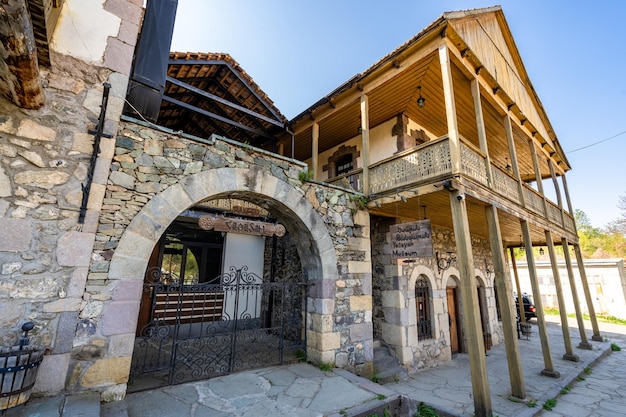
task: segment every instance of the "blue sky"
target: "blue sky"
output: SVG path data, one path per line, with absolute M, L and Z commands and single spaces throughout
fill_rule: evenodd
M 532 83 L 545 108 L 549 118 L 572 167 L 565 176 L 574 208 L 585 211 L 594 226 L 601 227 L 619 216 L 618 195 L 626 195 L 626 54 L 624 50 L 626 0 L 571 1 L 523 0 L 478 1 L 429 0 L 318 0 L 310 2 L 291 0 L 179 0 L 172 51 L 223 52 L 230 54 L 268 95 L 287 118 L 292 118 L 354 75 L 361 72 L 423 29 L 445 12 L 501 5 Z M 582 150 L 574 151 L 609 138 L 615 137 Z

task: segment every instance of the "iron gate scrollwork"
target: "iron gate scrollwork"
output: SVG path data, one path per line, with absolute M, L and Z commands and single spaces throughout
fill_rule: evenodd
M 135 343 L 131 368 L 131 379 L 150 378 L 164 384 L 174 384 L 219 376 L 246 369 L 283 364 L 304 358 L 306 353 L 306 284 L 302 282 L 267 282 L 244 266 L 239 269 L 234 267 L 209 283 L 187 284 L 172 274 L 162 274 L 160 268 L 153 268 L 147 271 L 141 307 L 147 311 L 146 303 L 150 304 L 148 321 L 138 332 Z

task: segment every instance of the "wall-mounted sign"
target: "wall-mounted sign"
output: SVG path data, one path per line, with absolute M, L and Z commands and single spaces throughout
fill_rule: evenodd
M 392 260 L 410 258 L 433 257 L 433 251 L 431 221 L 427 219 L 419 221 L 408 223 L 393 225 L 390 226 L 391 241 L 391 254 Z
M 198 221 L 199 227 L 204 230 L 213 230 L 221 232 L 228 232 L 253 235 L 267 236 L 271 236 L 275 235 L 279 237 L 284 236 L 286 230 L 284 226 L 280 224 L 275 224 L 263 222 L 238 219 L 223 217 L 217 217 L 206 215 L 200 217 Z

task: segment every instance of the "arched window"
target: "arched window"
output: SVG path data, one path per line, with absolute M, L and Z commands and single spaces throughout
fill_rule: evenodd
M 431 314 L 430 291 L 429 283 L 427 277 L 421 276 L 417 279 L 415 289 L 416 311 L 417 320 L 418 340 L 428 339 L 432 338 L 432 325 Z

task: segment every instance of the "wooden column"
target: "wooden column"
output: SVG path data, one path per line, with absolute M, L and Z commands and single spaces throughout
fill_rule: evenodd
M 510 247 L 510 252 L 512 267 L 514 273 L 514 277 L 516 282 L 516 286 L 518 306 L 518 314 L 520 318 L 521 323 L 526 323 L 526 318 L 523 303 L 523 299 L 522 297 L 520 281 L 515 259 L 514 248 Z
M 369 108 L 368 97 L 366 94 L 362 94 L 360 100 L 361 124 L 362 148 L 362 169 L 363 189 L 363 193 L 365 196 L 369 196 L 369 120 Z
M 526 397 L 523 373 L 516 327 L 515 310 L 513 306 L 511 284 L 506 270 L 507 264 L 504 255 L 504 249 L 502 245 L 502 237 L 499 222 L 499 218 L 496 206 L 489 206 L 485 208 L 489 231 L 489 237 L 493 262 L 494 264 L 495 282 L 502 321 L 502 328 L 504 335 L 511 390 L 512 396 L 522 399 Z
M 561 242 L 569 278 L 573 301 L 575 309 L 577 321 L 581 338 L 581 342 L 578 347 L 580 348 L 592 350 L 592 345 L 588 341 L 585 333 L 584 322 L 578 296 L 577 289 L 570 256 L 568 242 L 566 238 L 562 238 Z
M 487 176 L 490 187 L 493 187 L 491 164 L 488 147 L 487 137 L 486 134 L 481 102 L 480 87 L 478 80 L 475 77 L 471 82 L 471 88 L 474 105 L 475 115 L 480 149 L 484 152 L 486 156 L 485 160 Z
M 318 166 L 319 160 L 318 162 L 319 150 L 318 146 L 319 140 L 319 124 L 315 121 L 312 126 L 312 163 L 311 161 L 312 169 L 313 179 L 318 181 Z
M 548 160 L 548 163 L 555 190 L 555 192 L 557 199 L 558 206 L 563 210 L 563 204 L 562 200 L 560 187 L 558 183 L 558 179 L 557 178 L 552 160 Z
M 601 335 L 598 325 L 592 298 L 587 278 L 581 251 L 579 245 L 574 245 L 575 252 L 577 263 L 586 300 L 588 306 L 588 310 L 593 330 L 592 340 L 597 341 L 604 341 L 604 339 Z
M 442 76 L 443 91 L 447 123 L 452 173 L 455 174 L 460 173 L 460 139 L 458 129 L 458 124 L 457 120 L 451 67 L 448 48 L 445 41 L 439 47 L 439 54 Z
M 566 180 L 566 176 L 564 174 L 562 177 L 563 186 L 566 199 L 568 207 L 568 210 L 571 216 L 574 216 L 574 211 L 569 192 Z
M 509 151 L 509 155 L 511 159 L 511 166 L 513 171 L 513 175 L 517 182 L 519 199 L 522 206 L 525 206 L 525 200 L 523 190 L 522 182 L 520 177 L 519 168 L 515 144 L 514 138 L 512 130 L 512 126 L 509 113 L 503 117 L 505 131 L 506 133 Z
M 459 276 L 461 292 L 465 331 L 467 342 L 474 402 L 474 415 L 478 417 L 488 417 L 492 415 L 492 408 L 485 356 L 484 344 L 477 292 L 475 282 L 470 230 L 464 193 L 455 189 L 450 189 L 450 201 L 457 252 L 457 263 L 459 270 Z
M 530 232 L 530 228 L 526 220 L 521 220 L 521 225 L 524 242 L 529 274 L 537 316 L 538 330 L 540 337 L 545 369 L 541 371 L 542 375 L 559 378 L 560 374 L 554 368 L 548 336 L 540 292 L 538 282 L 534 257 L 532 251 L 532 238 Z
M 550 259 L 554 281 L 557 294 L 561 323 L 564 342 L 565 352 L 563 359 L 577 362 L 579 361 L 579 357 L 573 353 L 569 329 L 566 307 L 562 287 L 556 255 L 554 249 L 554 245 L 550 231 L 545 230 L 546 243 Z

